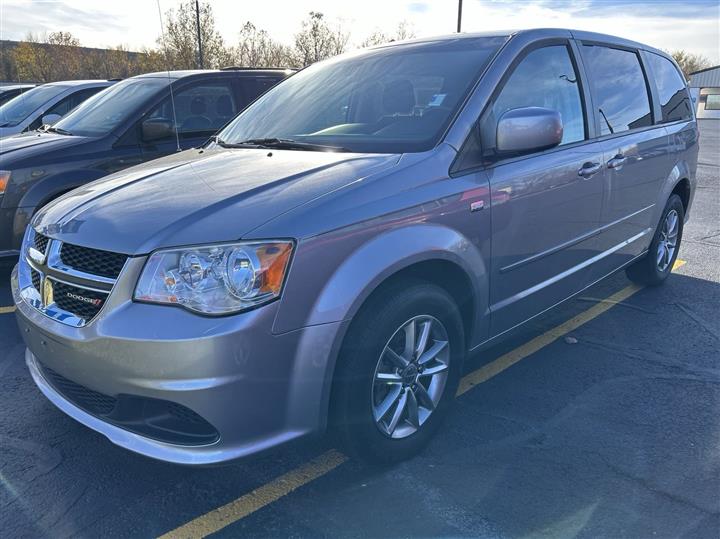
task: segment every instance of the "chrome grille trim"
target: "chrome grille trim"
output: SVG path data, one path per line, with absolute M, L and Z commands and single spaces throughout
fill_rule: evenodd
M 83 272 L 65 266 L 60 259 L 60 251 L 64 242 L 48 239 L 47 249 L 42 259 L 37 256 L 40 252 L 36 249 L 35 232 L 30 226 L 23 243 L 18 270 L 18 280 L 20 295 L 27 304 L 46 316 L 64 324 L 75 327 L 83 327 L 96 318 L 106 304 L 116 280 Z M 60 307 L 54 297 L 55 283 L 62 285 L 60 289 L 65 290 L 67 297 L 63 296 L 61 303 L 69 309 L 72 302 L 67 300 L 78 296 L 87 297 L 89 301 L 93 299 L 101 299 L 102 303 L 97 308 L 96 312 L 92 314 L 93 309 L 78 308 L 78 312 L 71 312 Z M 78 291 L 76 293 L 67 291 L 67 287 Z M 84 302 L 84 300 L 76 300 L 76 305 L 81 306 L 77 301 Z M 87 295 L 81 291 L 87 291 Z

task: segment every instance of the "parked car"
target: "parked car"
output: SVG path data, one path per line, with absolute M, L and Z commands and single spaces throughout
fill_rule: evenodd
M 567 30 L 530 30 L 507 34 L 468 34 L 391 44 L 320 62 L 289 78 L 259 98 L 205 146 L 148 163 L 78 189 L 41 209 L 28 229 L 11 285 L 30 372 L 41 391 L 61 410 L 125 448 L 164 461 L 203 465 L 243 457 L 331 426 L 350 452 L 387 463 L 418 452 L 438 429 L 454 398 L 466 355 L 492 345 L 515 328 L 623 267 L 632 280 L 658 286 L 671 273 L 695 193 L 698 133 L 686 85 L 676 64 L 663 51 L 615 37 Z
M 35 87 L 35 84 L 17 84 L 13 85 L 6 85 L 0 86 L 0 107 L 4 104 L 15 97 Z
M 98 92 L 112 85 L 116 81 L 96 80 L 85 80 L 83 81 L 67 81 L 50 83 L 39 86 L 25 92 L 12 99 L 0 107 L 0 138 L 36 130 L 45 124 L 50 125 L 56 122 L 84 101 Z M 6 141 L 1 141 L 0 146 L 0 152 L 5 147 Z
M 0 257 L 17 257 L 22 235 L 30 218 L 40 207 L 61 194 L 113 172 L 181 150 L 200 145 L 229 121 L 252 100 L 293 71 L 278 69 L 230 69 L 220 70 L 166 72 L 143 75 L 126 79 L 82 106 L 44 132 L 34 132 L 3 140 L 0 144 Z

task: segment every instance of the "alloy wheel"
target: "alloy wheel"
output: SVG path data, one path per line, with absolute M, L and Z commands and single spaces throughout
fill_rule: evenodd
M 397 329 L 385 346 L 377 363 L 375 371 L 371 396 L 373 415 L 377 427 L 386 436 L 397 439 L 408 437 L 416 432 L 429 418 L 437 407 L 442 397 L 448 377 L 450 357 L 450 350 L 447 330 L 439 320 L 429 315 L 421 315 L 408 320 Z
M 658 270 L 664 273 L 670 265 L 677 247 L 679 227 L 679 216 L 676 210 L 672 209 L 666 216 L 663 222 L 660 233 L 660 237 L 657 248 L 656 259 Z

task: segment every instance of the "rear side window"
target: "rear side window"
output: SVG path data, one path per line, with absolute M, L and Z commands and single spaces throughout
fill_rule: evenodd
M 598 113 L 602 135 L 617 133 L 652 125 L 652 118 L 646 82 L 639 58 L 636 52 L 593 45 L 584 45 L 583 50 L 594 91 L 595 106 Z
M 671 122 L 692 119 L 692 114 L 690 101 L 685 82 L 676 68 L 668 59 L 653 53 L 647 55 L 658 92 L 662 111 L 662 122 Z
M 707 96 L 705 104 L 705 110 L 720 110 L 720 94 L 712 94 Z
M 567 47 L 563 45 L 545 47 L 532 51 L 521 61 L 505 84 L 493 105 L 492 110 L 495 121 L 499 120 L 503 113 L 509 110 L 524 107 L 542 107 L 554 110 L 560 113 L 563 124 L 563 134 L 562 145 L 583 140 L 585 136 L 585 124 L 577 74 L 571 61 Z

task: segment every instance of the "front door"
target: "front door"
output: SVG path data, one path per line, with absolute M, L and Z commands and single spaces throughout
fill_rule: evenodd
M 534 105 L 559 111 L 565 128 L 561 145 L 550 150 L 522 156 L 502 157 L 487 169 L 492 202 L 491 335 L 500 334 L 561 301 L 586 286 L 593 257 L 597 254 L 593 247 L 592 237 L 600 226 L 603 194 L 603 149 L 599 143 L 589 143 L 583 103 L 583 88 L 567 43 L 536 48 L 528 53 L 509 77 L 481 122 L 495 122 L 507 110 Z
M 177 89 L 172 96 L 169 96 L 141 120 L 163 120 L 172 124 L 177 132 L 177 136 L 173 135 L 163 139 L 143 143 L 143 160 L 148 161 L 178 151 L 196 147 L 202 144 L 240 110 L 232 86 L 232 80 L 228 78 L 194 83 Z

